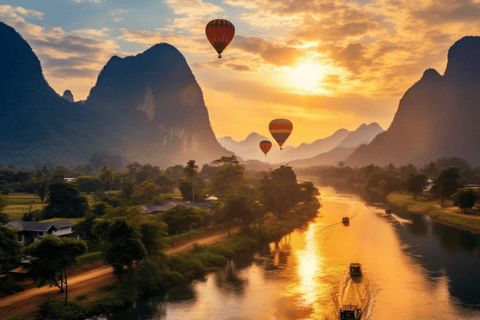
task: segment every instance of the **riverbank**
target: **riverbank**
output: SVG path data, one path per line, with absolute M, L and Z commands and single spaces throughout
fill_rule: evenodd
M 72 294 L 68 306 L 64 306 L 62 300 L 49 300 L 44 303 L 40 304 L 38 313 L 32 312 L 25 314 L 19 311 L 0 315 L 8 317 L 21 313 L 19 317 L 15 316 L 13 319 L 43 319 L 82 319 L 102 314 L 108 314 L 131 305 L 143 296 L 149 295 L 164 289 L 205 276 L 207 272 L 216 270 L 222 266 L 234 255 L 240 252 L 248 250 L 262 241 L 272 241 L 277 240 L 315 217 L 320 206 L 317 198 L 315 201 L 297 206 L 290 212 L 281 218 L 272 220 L 270 224 L 243 231 L 242 236 L 222 237 L 215 238 L 216 243 L 208 244 L 212 241 L 202 241 L 205 245 L 197 244 L 192 247 L 190 243 L 188 252 L 176 252 L 178 247 L 165 250 L 164 254 L 146 259 L 134 270 L 128 271 L 122 280 L 118 281 L 108 272 L 109 282 L 99 286 L 103 278 L 94 279 L 96 289 L 87 294 L 80 294 L 80 298 L 69 289 Z
M 457 207 L 452 206 L 448 207 L 441 207 L 440 200 L 414 200 L 412 195 L 396 193 L 390 193 L 387 198 L 388 203 L 394 206 L 413 212 L 427 214 L 433 219 L 437 221 L 467 230 L 477 233 L 480 233 L 480 216 L 463 214 L 459 211 Z

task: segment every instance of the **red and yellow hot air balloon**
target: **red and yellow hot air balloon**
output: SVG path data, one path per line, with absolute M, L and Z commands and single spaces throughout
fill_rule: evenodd
M 293 128 L 293 125 L 291 121 L 287 119 L 275 119 L 270 122 L 269 127 L 270 132 L 274 139 L 276 140 L 280 147 L 280 150 L 282 150 L 282 146 L 291 133 Z
M 260 148 L 264 153 L 265 155 L 265 157 L 271 148 L 272 146 L 272 144 L 271 142 L 267 140 L 264 140 L 259 143 Z
M 218 58 L 221 58 L 221 54 L 231 41 L 234 37 L 235 31 L 234 25 L 230 22 L 226 20 L 222 19 L 217 19 L 210 21 L 207 25 L 205 30 L 208 40 L 218 53 Z

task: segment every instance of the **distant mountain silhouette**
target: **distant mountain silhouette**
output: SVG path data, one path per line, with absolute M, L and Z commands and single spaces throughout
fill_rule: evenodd
M 353 132 L 348 135 L 343 141 L 336 146 L 342 148 L 356 148 L 362 144 L 369 143 L 380 133 L 384 131 L 375 121 L 369 125 L 363 124 Z
M 480 132 L 477 127 L 480 122 L 480 37 L 464 37 L 458 41 L 449 49 L 447 68 L 443 76 L 433 69 L 426 70 L 420 80 L 408 89 L 400 101 L 397 112 L 391 125 L 387 131 L 378 135 L 369 145 L 361 145 L 346 161 L 346 165 L 355 166 L 363 166 L 373 163 L 379 165 L 404 165 L 410 163 L 420 166 L 439 158 L 456 156 L 465 159 L 472 165 L 480 165 Z
M 70 90 L 66 90 L 65 92 L 64 90 L 64 93 L 62 97 L 66 100 L 73 103 L 74 102 L 74 98 L 72 92 Z
M 238 155 L 245 159 L 253 159 L 262 161 L 266 161 L 270 163 L 282 163 L 286 161 L 312 157 L 330 150 L 332 149 L 344 139 L 352 132 L 345 129 L 339 129 L 332 135 L 323 139 L 319 139 L 309 144 L 307 143 L 303 143 L 296 148 L 287 145 L 283 147 L 283 150 L 280 150 L 276 142 L 272 137 L 268 138 L 257 133 L 251 133 L 244 141 L 236 141 L 229 137 L 218 138 L 218 141 L 226 148 L 234 152 Z M 267 140 L 271 141 L 273 145 L 266 158 L 259 148 L 259 142 L 263 140 Z
M 343 161 L 355 151 L 355 148 L 350 148 L 338 147 L 326 152 L 318 155 L 312 158 L 299 160 L 290 161 L 288 164 L 293 167 L 307 167 L 314 166 L 331 165 L 336 166 L 341 161 Z
M 68 102 L 70 96 L 66 90 L 62 99 L 45 81 L 39 61 L 29 45 L 15 30 L 0 22 L 0 42 L 3 48 L 0 52 L 0 109 L 2 113 L 0 125 L 0 160 L 9 164 L 33 164 L 48 161 L 64 164 L 73 164 L 87 161 L 93 153 L 101 150 L 127 157 L 128 160 L 162 166 L 186 163 L 190 159 L 195 159 L 199 164 L 209 162 L 223 155 L 233 154 L 220 146 L 211 128 L 202 92 L 184 58 L 178 50 L 167 44 L 159 44 L 136 56 L 123 58 L 112 57 L 100 74 L 86 101 L 75 103 Z

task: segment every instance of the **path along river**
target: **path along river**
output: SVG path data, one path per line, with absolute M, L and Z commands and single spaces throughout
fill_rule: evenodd
M 393 214 L 387 216 L 382 208 L 367 204 L 355 195 L 340 194 L 331 188 L 320 188 L 322 207 L 319 211 L 318 217 L 301 230 L 297 230 L 277 243 L 261 246 L 232 260 L 223 270 L 207 275 L 205 279 L 191 284 L 174 288 L 161 295 L 138 303 L 135 307 L 109 317 L 112 320 L 126 319 L 199 320 L 234 320 L 253 319 L 257 320 L 304 319 L 338 319 L 338 311 L 341 305 L 350 303 L 360 305 L 364 313 L 363 319 L 381 320 L 458 319 L 480 319 L 480 264 L 479 235 L 434 222 L 428 216 L 393 210 Z M 347 272 L 350 262 L 361 262 L 364 275 L 358 279 L 352 279 Z M 350 226 L 344 226 L 341 222 L 343 216 L 350 216 Z

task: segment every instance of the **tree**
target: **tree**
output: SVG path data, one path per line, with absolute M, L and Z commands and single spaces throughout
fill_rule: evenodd
M 84 231 L 86 234 L 87 238 L 92 240 L 96 240 L 97 238 L 96 234 L 93 232 L 93 228 L 95 224 L 95 220 L 99 217 L 96 214 L 92 213 L 87 213 L 83 220 L 74 226 L 75 231 Z
M 0 272 L 4 273 L 8 271 L 17 266 L 20 260 L 22 253 L 22 245 L 19 243 L 16 230 L 0 226 Z
M 102 255 L 106 263 L 113 266 L 115 276 L 116 274 L 120 280 L 123 274 L 123 268 L 125 265 L 131 270 L 134 261 L 139 261 L 145 258 L 147 254 L 145 247 L 141 241 L 141 234 L 123 217 L 117 217 L 110 221 L 104 221 L 103 223 L 99 223 L 95 230 L 102 230 L 100 233 L 103 245 Z
M 478 191 L 470 188 L 461 188 L 463 189 L 459 189 L 456 193 L 452 195 L 453 200 L 454 198 L 454 203 L 461 209 L 470 209 L 474 206 L 476 201 L 479 199 L 479 195 Z
M 26 248 L 26 252 L 31 256 L 35 258 L 32 262 L 30 271 L 36 285 L 40 287 L 48 283 L 58 287 L 63 293 L 63 284 L 65 284 L 65 304 L 67 304 L 68 296 L 68 287 L 67 268 L 77 261 L 77 257 L 85 253 L 87 249 L 87 245 L 84 241 L 66 237 L 62 239 L 55 235 L 47 235 L 42 241 L 38 241 Z
M 442 206 L 443 204 L 443 200 L 447 198 L 456 193 L 458 189 L 462 187 L 460 181 L 460 176 L 459 169 L 455 167 L 451 167 L 441 171 L 432 188 L 432 192 L 438 196 L 442 199 Z
M 256 211 L 251 209 L 252 205 L 250 204 L 246 195 L 237 195 L 235 196 L 231 196 L 226 202 L 225 206 L 221 210 L 221 215 L 223 219 L 228 225 L 228 231 L 229 237 L 232 223 L 236 220 L 241 220 L 244 227 L 248 229 L 251 223 L 255 220 L 256 216 Z
M 126 166 L 126 167 L 128 171 L 128 181 L 132 183 L 133 184 L 137 184 L 136 174 L 137 170 L 142 166 L 139 163 L 135 162 L 133 163 Z
M 195 202 L 194 181 L 195 176 L 196 178 L 198 166 L 195 164 L 195 160 L 189 160 L 184 170 L 185 175 L 186 173 L 187 179 L 191 182 L 192 190 L 192 202 Z
M 109 188 L 110 192 L 112 188 L 111 186 L 115 181 L 115 176 L 108 166 L 105 166 L 102 170 L 103 172 L 100 177 L 103 181 L 103 182 L 108 184 L 109 186 Z
M 227 199 L 229 196 L 237 194 L 244 184 L 244 173 L 245 167 L 239 163 L 235 156 L 227 157 L 224 156 L 212 162 L 212 166 L 216 167 L 212 181 L 212 193 L 216 195 L 220 199 Z
M 160 193 L 160 187 L 157 185 L 149 181 L 145 181 L 140 185 L 135 186 L 133 194 L 131 196 L 131 202 L 136 205 L 141 204 L 151 203 L 156 196 Z
M 299 202 L 302 201 L 303 196 L 302 193 L 302 189 L 298 183 L 297 184 L 296 176 L 291 167 L 282 165 L 270 173 L 270 175 L 265 175 L 263 179 L 261 180 L 260 191 L 262 198 L 262 202 L 267 211 L 271 211 L 277 215 L 282 215 Z
M 99 190 L 103 190 L 103 184 L 101 179 L 97 177 L 89 176 L 84 175 L 86 176 L 81 176 L 76 179 L 76 182 L 78 187 L 81 192 L 91 193 Z
M 195 193 L 195 197 L 198 201 L 202 196 L 204 187 L 205 187 L 203 180 L 199 179 L 195 179 L 194 182 L 195 187 L 193 189 L 190 182 L 186 181 L 185 180 L 180 182 L 178 187 L 181 193 L 184 200 L 187 201 L 193 198 L 192 193 L 193 190 Z
M 163 193 L 173 193 L 174 189 L 173 190 L 174 185 L 174 181 L 164 174 L 160 174 L 155 180 L 154 183 L 160 186 L 160 192 Z
M 154 256 L 160 254 L 161 252 L 166 246 L 167 226 L 164 222 L 149 219 L 141 222 L 140 225 L 141 234 L 142 234 L 141 240 L 149 256 Z
M 411 174 L 407 181 L 407 191 L 413 194 L 415 199 L 418 194 L 422 193 L 424 188 L 425 188 L 428 179 L 426 175 L 422 174 Z
M 44 211 L 43 218 L 47 219 L 55 217 L 64 217 L 68 218 L 73 217 L 84 217 L 88 209 L 88 203 L 86 198 L 80 195 L 80 193 L 75 184 L 67 183 L 63 181 L 59 181 L 49 185 L 49 193 L 48 204 Z
M 167 225 L 168 234 L 172 236 L 172 244 L 173 242 L 173 235 L 184 232 L 190 229 L 191 225 L 195 224 L 199 224 L 202 220 L 202 216 L 193 209 L 193 208 L 181 206 L 177 206 L 168 210 L 163 214 L 162 219 Z
M 0 195 L 0 212 L 3 212 L 3 209 L 7 206 L 9 201 L 8 202 L 8 197 L 4 195 Z

